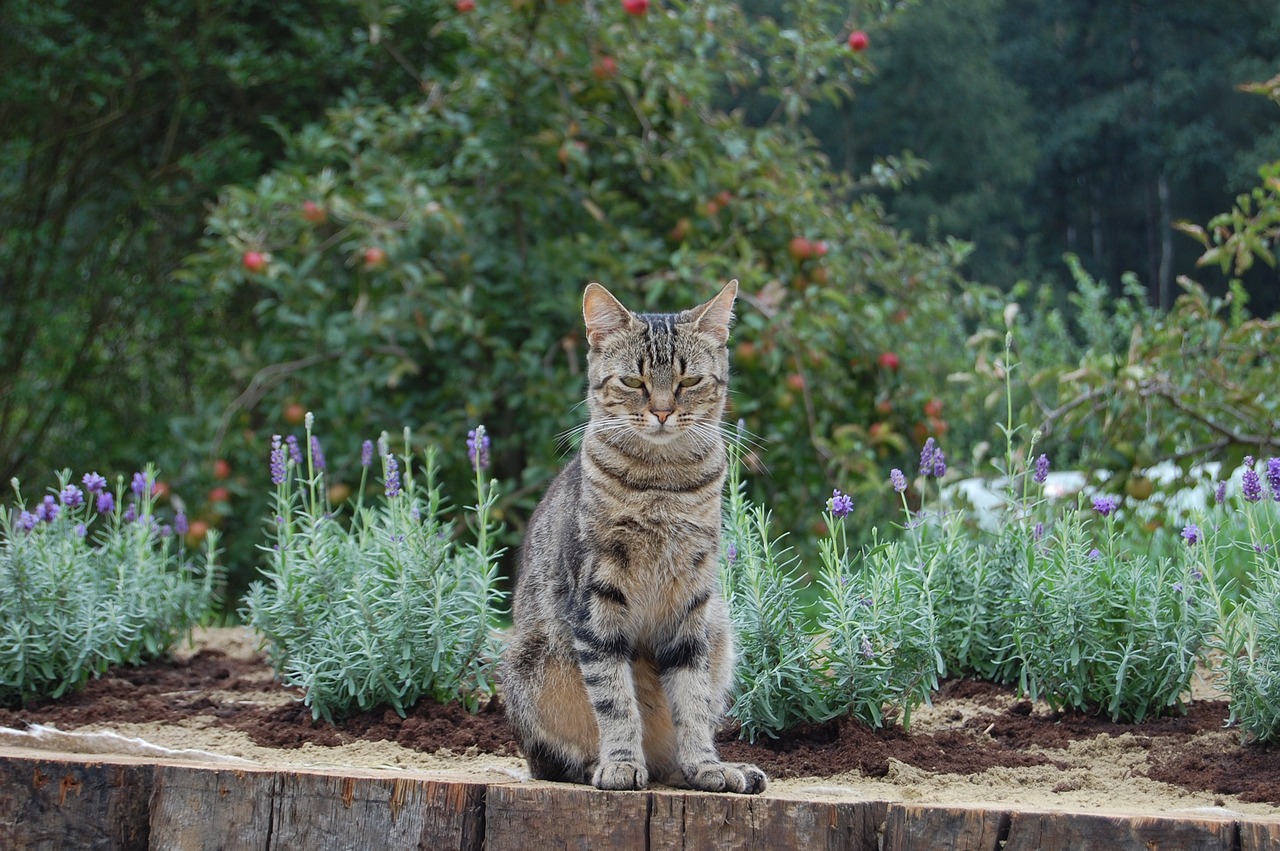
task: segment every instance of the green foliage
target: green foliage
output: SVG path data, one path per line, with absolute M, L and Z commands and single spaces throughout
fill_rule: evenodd
M 927 703 L 945 669 L 940 650 L 931 580 L 932 565 L 914 563 L 899 542 L 872 546 L 855 561 L 843 547 L 837 547 L 835 534 L 822 541 L 822 570 L 819 575 L 820 594 L 818 604 L 822 642 L 818 664 L 823 677 L 830 715 L 849 715 L 873 727 L 884 726 L 887 708 L 909 728 L 912 709 Z M 845 521 L 829 518 L 833 530 Z
M 168 420 L 211 394 L 226 394 L 225 376 L 196 368 L 202 349 L 227 328 L 206 325 L 200 291 L 173 286 L 169 274 L 197 244 L 207 203 L 225 183 L 251 180 L 281 154 L 281 141 L 262 119 L 274 115 L 281 127 L 297 127 L 313 119 L 341 92 L 350 89 L 393 95 L 418 84 L 393 61 L 394 41 L 375 46 L 368 37 L 367 6 L 342 0 L 218 2 L 179 0 L 137 8 L 117 3 L 14 0 L 0 13 L 7 47 L 0 56 L 0 364 L 0 478 L 43 476 L 57 463 L 119 471 L 133 468 L 142 457 L 160 458 L 168 474 L 206 486 L 209 472 Z M 419 10 L 402 11 L 396 32 L 413 43 L 436 22 Z
M 1054 709 L 1065 707 L 1108 714 L 1111 719 L 1138 722 L 1181 705 L 1212 626 L 1209 603 L 1187 559 L 1157 561 L 1121 549 L 1111 521 L 1101 550 L 1090 545 L 1095 541 L 1081 512 L 1070 512 L 1056 521 L 1054 530 L 1014 574 L 1011 621 L 1007 635 L 1013 661 L 1018 668 L 1020 689 L 1033 699 L 1044 698 Z
M 795 558 L 771 533 L 768 511 L 747 501 L 740 485 L 734 482 L 726 509 L 725 546 L 727 555 L 722 565 L 723 586 L 735 635 L 737 653 L 734 700 L 728 714 L 740 723 L 742 735 L 754 742 L 760 734 L 772 735 L 803 722 L 823 719 L 827 714 L 813 668 L 813 640 L 805 630 L 805 612 L 799 579 L 792 570 Z
M 1231 722 L 1239 726 L 1247 740 L 1268 743 L 1280 742 L 1280 575 L 1274 569 L 1260 578 L 1239 614 L 1244 632 L 1244 641 L 1239 654 L 1228 656 L 1225 661 L 1226 687 L 1231 696 Z
M 155 468 L 148 467 L 142 494 L 126 508 L 124 480 L 118 480 L 112 497 L 116 510 L 101 514 L 94 494 L 86 495 L 71 483 L 70 470 L 60 472 L 57 485 L 34 512 L 26 510 L 19 490 L 16 509 L 0 511 L 0 655 L 0 704 L 11 705 L 45 697 L 57 697 L 79 688 L 112 665 L 135 665 L 168 652 L 189 629 L 211 613 L 219 571 L 215 560 L 216 532 L 208 537 L 203 562 L 197 565 L 179 536 L 158 522 L 150 486 L 155 480 Z
M 1280 365 L 1266 354 L 1280 346 L 1280 320 L 1249 316 L 1242 287 L 1233 286 L 1226 297 L 1214 297 L 1193 281 L 1181 280 L 1184 292 L 1167 312 L 1149 306 L 1137 277 L 1125 275 L 1123 297 L 1114 297 L 1105 284 L 1096 281 L 1072 258 L 1067 258 L 1077 286 L 1069 308 L 1054 307 L 1043 296 L 1028 305 L 1004 308 L 1017 362 L 1012 395 L 1017 421 L 1037 424 L 1046 448 L 1062 466 L 1075 463 L 1117 471 L 1111 487 L 1129 487 L 1132 477 L 1161 460 L 1173 460 L 1186 473 L 1192 464 L 1217 456 L 1238 460 L 1243 454 L 1276 451 L 1280 440 L 1271 425 L 1280 419 L 1280 401 L 1272 391 L 1280 377 Z M 989 387 L 1005 378 L 1004 338 L 992 332 L 976 338 L 977 373 Z M 993 391 L 980 404 L 989 409 L 1005 405 L 1005 392 Z M 1019 289 L 1014 298 L 1030 294 Z
M 1212 508 L 1199 518 L 1206 537 L 1194 550 L 1194 569 L 1203 576 L 1217 616 L 1218 627 L 1213 645 L 1219 652 L 1217 667 L 1232 701 L 1230 723 L 1240 728 L 1247 742 L 1272 743 L 1280 740 L 1280 540 L 1280 457 L 1267 461 L 1266 490 L 1261 489 L 1261 477 L 1242 482 L 1239 491 L 1230 493 L 1221 507 Z M 1249 463 L 1242 470 L 1242 480 L 1258 474 Z M 1239 565 L 1244 565 L 1244 582 L 1239 576 Z
M 600 279 L 630 302 L 665 310 L 696 302 L 729 277 L 743 282 L 735 336 L 735 408 L 772 451 L 750 467 L 789 529 L 799 521 L 797 506 L 822 478 L 869 470 L 879 452 L 904 452 L 908 432 L 949 427 L 921 411 L 964 360 L 965 317 L 977 314 L 978 300 L 959 291 L 960 244 L 924 249 L 907 242 L 858 196 L 871 182 L 894 179 L 888 165 L 862 183 L 833 173 L 797 119 L 811 103 L 846 98 L 863 61 L 830 35 L 848 25 L 846 7 L 824 0 L 801 0 L 792 9 L 795 26 L 748 18 L 730 2 L 702 0 L 631 17 L 614 4 L 595 7 L 517 2 L 473 15 L 451 14 L 424 44 L 465 42 L 451 73 L 425 73 L 421 95 L 400 100 L 348 97 L 319 124 L 284 134 L 284 160 L 251 186 L 227 188 L 208 218 L 208 240 L 177 278 L 224 335 L 208 346 L 199 368 L 245 391 L 228 405 L 226 395 L 209 395 L 181 429 L 202 439 L 217 421 L 212 450 L 242 467 L 263 456 L 287 403 L 299 400 L 332 424 L 334 442 L 352 446 L 367 422 L 410 422 L 425 440 L 441 440 L 478 418 L 495 424 L 497 476 L 517 480 L 499 509 L 516 531 L 564 456 L 556 437 L 576 424 L 584 356 L 579 305 L 584 284 Z M 778 119 L 760 126 L 706 104 L 728 89 L 749 89 L 776 106 Z M 866 428 L 876 403 L 894 397 L 896 408 L 873 438 Z M 463 470 L 446 465 L 441 471 L 448 488 L 463 480 Z M 261 271 L 245 270 L 247 251 L 265 255 Z M 897 368 L 877 365 L 882 353 L 902 351 Z M 806 239 L 812 251 L 792 253 L 794 237 Z
M 328 502 L 324 470 L 311 453 L 300 464 L 279 444 L 274 450 L 275 503 L 267 565 L 245 598 L 244 619 L 265 637 L 274 667 L 285 685 L 300 687 L 314 717 L 332 721 L 335 715 L 387 704 L 401 714 L 424 695 L 442 703 L 459 700 L 472 709 L 494 693 L 495 609 L 500 600 L 491 514 L 497 491 L 476 469 L 475 545 L 458 546 L 442 518 L 443 504 L 434 449 L 426 451 L 424 482 L 416 480 L 407 431 L 404 452 L 399 461 L 380 444 L 385 496 L 367 507 L 359 496 L 346 523 Z M 312 437 L 309 421 L 306 446 Z

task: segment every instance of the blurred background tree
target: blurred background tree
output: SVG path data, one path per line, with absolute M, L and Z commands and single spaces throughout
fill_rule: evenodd
M 1203 223 L 1256 183 L 1257 167 L 1280 156 L 1275 112 L 1232 86 L 1272 76 L 1280 55 L 1274 2 L 1171 3 L 1113 10 L 1087 3 L 819 0 L 560 2 L 556 0 L 194 4 L 180 1 L 142 12 L 122 4 L 9 2 L 0 13 L 0 153 L 0 473 L 41 481 L 57 466 L 122 474 L 154 458 L 197 523 L 223 527 L 235 589 L 251 576 L 261 536 L 269 440 L 314 411 L 341 502 L 359 480 L 360 441 L 412 425 L 416 439 L 454 449 L 444 469 L 449 493 L 466 492 L 465 431 L 480 421 L 490 427 L 509 543 L 572 445 L 560 436 L 582 420 L 581 287 L 597 279 L 646 310 L 692 305 L 732 276 L 741 279 L 733 412 L 755 436 L 748 462 L 756 498 L 770 501 L 783 528 L 807 529 L 834 485 L 860 498 L 864 530 L 893 514 L 884 479 L 890 466 L 908 467 L 927 436 L 950 445 L 962 471 L 988 472 L 977 448 L 995 439 L 991 394 L 1001 388 L 990 331 L 1002 339 L 1009 299 L 1024 303 L 1010 323 L 1034 381 L 1018 385 L 1020 412 L 1050 422 L 1064 462 L 1128 464 L 1111 453 L 1129 432 L 1153 431 L 1137 395 L 1106 421 L 1049 417 L 1071 397 L 1050 379 L 1091 362 L 1091 390 L 1112 379 L 1133 326 L 1161 321 L 1135 304 L 1095 323 L 1131 267 L 1147 302 L 1167 304 L 1199 253 L 1192 239 L 1166 236 L 1175 217 Z M 1276 272 L 1264 262 L 1206 283 L 1218 295 L 1239 275 L 1256 308 L 1271 310 Z M 1177 333 L 1162 331 L 1150 359 L 1176 365 Z M 1236 364 L 1257 371 L 1244 390 L 1275 373 L 1267 359 Z M 1188 412 L 1170 406 L 1160 424 L 1174 431 Z

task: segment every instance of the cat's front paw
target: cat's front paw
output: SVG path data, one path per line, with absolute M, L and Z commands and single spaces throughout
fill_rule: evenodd
M 645 788 L 648 784 L 649 778 L 648 771 L 645 765 L 639 763 L 627 761 L 603 762 L 599 764 L 594 773 L 591 785 L 603 790 L 639 790 Z
M 765 790 L 768 781 L 763 771 L 751 764 L 742 764 L 715 762 L 700 765 L 684 771 L 685 779 L 691 788 L 702 791 L 715 792 L 730 792 L 756 794 Z

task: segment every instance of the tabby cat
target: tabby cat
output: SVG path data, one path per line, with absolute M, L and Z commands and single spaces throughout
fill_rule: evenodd
M 725 709 L 732 677 L 733 649 L 727 610 L 718 582 L 722 493 L 728 459 L 720 426 L 728 391 L 727 339 L 738 282 L 732 281 L 708 303 L 677 314 L 633 314 L 602 286 L 593 282 L 584 290 L 589 418 L 578 454 L 551 485 L 526 531 L 513 605 L 514 632 L 502 659 L 502 686 L 507 709 L 534 778 L 592 784 L 601 789 L 639 790 L 653 780 L 699 790 L 756 793 L 765 789 L 767 778 L 757 766 L 721 762 L 712 738 Z

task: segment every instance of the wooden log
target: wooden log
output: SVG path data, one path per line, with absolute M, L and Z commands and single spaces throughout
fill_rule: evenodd
M 151 825 L 152 847 L 170 849 L 310 849 L 409 848 L 479 850 L 483 843 L 484 784 L 475 783 L 448 783 L 405 777 L 359 777 L 317 772 L 275 772 L 158 766 Z
M 593 849 L 644 849 L 649 847 L 648 837 L 649 815 L 654 796 L 647 792 L 605 792 L 589 787 L 564 784 L 490 786 L 486 796 L 485 819 L 485 851 L 519 851 L 523 849 L 550 848 L 586 851 Z
M 1239 824 L 1240 834 L 1240 851 L 1280 851 L 1280 822 L 1266 822 L 1252 821 Z
M 1148 851 L 1153 848 L 1175 848 L 1181 851 L 1232 851 L 1238 824 L 1228 820 L 1182 816 L 1178 817 L 1148 817 L 1124 815 L 1059 812 L 1011 812 L 1009 830 L 1003 851 L 1127 851 Z
M 815 851 L 877 851 L 879 829 L 884 820 L 886 805 L 882 802 L 855 802 L 837 803 L 737 795 L 714 795 L 693 793 L 655 792 L 650 813 L 648 836 L 651 848 L 679 848 L 736 851 L 745 848 L 775 849 L 800 848 Z
M 148 803 L 152 789 L 152 770 L 151 766 L 38 758 L 16 758 L 0 754 L 0 848 L 63 851 L 67 849 L 145 849 L 149 847 Z
M 1009 814 L 1002 811 L 959 807 L 936 807 L 899 804 L 889 804 L 885 822 L 883 850 L 888 851 L 985 851 L 997 851 L 1009 824 Z

